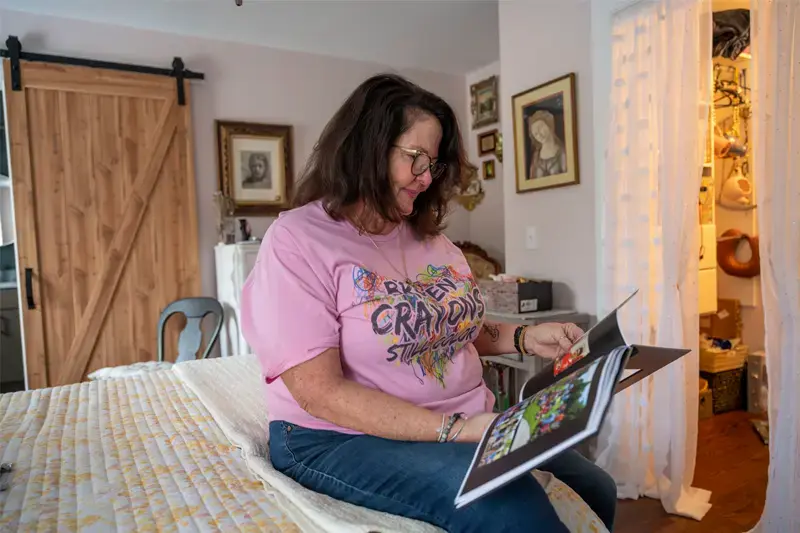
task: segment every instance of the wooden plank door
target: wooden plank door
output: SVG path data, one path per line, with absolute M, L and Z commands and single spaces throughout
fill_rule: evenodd
M 79 382 L 94 369 L 156 359 L 156 327 L 160 310 L 177 298 L 199 295 L 200 287 L 189 90 L 187 82 L 185 106 L 178 105 L 175 79 L 168 77 L 101 69 L 21 61 L 22 91 L 11 91 L 10 61 L 4 60 L 10 156 L 15 211 L 26 360 L 29 389 Z

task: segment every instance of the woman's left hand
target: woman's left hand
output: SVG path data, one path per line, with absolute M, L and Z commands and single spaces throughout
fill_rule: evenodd
M 525 332 L 523 341 L 526 353 L 531 353 L 547 359 L 551 359 L 567 352 L 574 343 L 584 334 L 583 330 L 574 324 L 570 323 L 545 323 L 533 326 L 529 326 Z

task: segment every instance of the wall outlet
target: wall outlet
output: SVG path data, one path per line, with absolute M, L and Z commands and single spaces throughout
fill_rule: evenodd
M 526 238 L 525 243 L 526 249 L 530 250 L 534 250 L 538 248 L 538 239 L 537 228 L 529 225 L 526 229 Z

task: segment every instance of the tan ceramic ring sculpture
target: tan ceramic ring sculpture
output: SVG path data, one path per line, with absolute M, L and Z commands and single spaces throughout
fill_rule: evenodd
M 759 240 L 757 236 L 752 236 L 745 234 L 738 230 L 734 229 L 729 229 L 722 234 L 720 239 L 717 244 L 717 260 L 720 267 L 727 274 L 735 277 L 750 278 L 758 276 L 760 272 Z M 751 249 L 751 256 L 749 260 L 745 262 L 739 261 L 736 257 L 736 252 L 739 245 L 742 241 L 746 241 Z

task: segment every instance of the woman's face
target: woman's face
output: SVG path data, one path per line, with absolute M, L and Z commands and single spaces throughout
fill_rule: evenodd
M 253 160 L 250 166 L 251 175 L 255 179 L 263 179 L 266 174 L 266 165 L 263 159 L 258 158 Z
M 531 124 L 530 128 L 530 132 L 532 136 L 535 140 L 541 144 L 543 144 L 549 140 L 551 136 L 550 128 L 548 126 L 545 122 L 541 120 L 537 120 Z
M 409 215 L 413 212 L 415 199 L 430 186 L 432 179 L 430 168 L 417 177 L 412 172 L 412 164 L 414 160 L 414 155 L 393 147 L 391 151 L 389 173 L 400 210 L 403 215 Z M 440 123 L 436 118 L 428 114 L 421 114 L 415 117 L 413 125 L 404 134 L 400 136 L 394 144 L 405 149 L 418 150 L 426 153 L 434 162 L 438 157 L 438 152 L 442 134 Z

